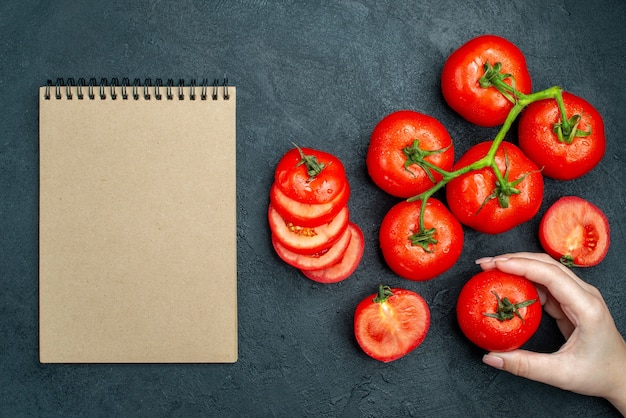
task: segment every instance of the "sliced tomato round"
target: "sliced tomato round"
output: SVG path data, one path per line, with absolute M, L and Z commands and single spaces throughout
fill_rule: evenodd
M 362 231 L 356 224 L 350 223 L 348 227 L 348 231 L 351 237 L 348 247 L 341 258 L 333 265 L 322 269 L 308 270 L 302 269 L 303 275 L 311 280 L 322 283 L 336 283 L 346 279 L 356 270 L 362 258 L 364 251 L 364 239 Z M 329 251 L 333 251 L 334 246 Z
M 314 227 L 303 227 L 286 221 L 270 203 L 268 210 L 268 215 L 270 230 L 280 244 L 287 249 L 296 253 L 312 255 L 316 254 L 328 249 L 338 240 L 348 227 L 349 219 L 349 211 L 346 205 L 332 220 L 326 224 Z
M 348 183 L 346 182 L 342 190 L 330 202 L 316 204 L 314 203 L 304 203 L 291 198 L 284 193 L 276 183 L 273 184 L 270 191 L 270 203 L 279 214 L 288 222 L 305 227 L 314 227 L 326 224 L 332 220 L 346 205 L 349 199 L 350 193 L 350 188 Z
M 291 251 L 281 244 L 274 234 L 272 237 L 272 243 L 275 250 L 279 257 L 288 264 L 303 271 L 308 270 L 318 270 L 330 267 L 341 261 L 351 241 L 352 234 L 349 228 L 346 229 L 339 239 L 328 249 L 316 254 L 310 255 L 302 254 Z
M 590 267 L 598 264 L 606 257 L 610 244 L 610 229 L 608 220 L 604 213 L 595 205 L 579 197 L 573 196 L 565 196 L 558 200 L 547 210 L 540 223 L 539 230 L 539 236 L 540 242 L 545 251 L 553 257 L 568 266 Z
M 354 331 L 357 342 L 366 354 L 375 359 L 384 362 L 389 362 L 400 358 L 412 351 L 422 343 L 430 326 L 430 311 L 426 301 L 418 294 L 407 289 L 393 288 L 381 285 L 378 292 L 369 296 L 361 301 L 356 308 L 354 322 Z

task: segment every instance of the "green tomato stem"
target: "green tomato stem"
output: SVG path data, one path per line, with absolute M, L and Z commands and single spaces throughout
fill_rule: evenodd
M 388 286 L 380 284 L 379 286 L 377 295 L 371 300 L 376 303 L 383 303 L 387 301 L 390 296 L 394 296 L 390 286 Z
M 498 150 L 514 122 L 525 107 L 534 102 L 546 99 L 554 99 L 562 105 L 562 90 L 559 86 L 555 86 L 536 92 L 528 94 L 524 94 L 515 90 L 509 85 L 500 80 L 496 80 L 493 84 L 503 84 L 510 91 L 514 91 L 514 95 L 516 99 L 503 124 L 494 138 L 491 146 L 486 155 L 473 163 L 450 172 L 437 167 L 433 164 L 423 161 L 424 165 L 440 174 L 443 178 L 426 191 L 407 199 L 408 202 L 421 200 L 421 207 L 419 219 L 419 230 L 416 234 L 422 234 L 427 232 L 424 223 L 424 214 L 428 199 L 452 180 L 471 171 L 479 170 L 487 167 L 491 167 L 501 187 L 510 189 L 517 185 L 521 180 L 510 183 L 500 171 L 495 162 L 495 157 Z
M 502 298 L 494 291 L 491 293 L 494 294 L 497 300 L 497 307 L 496 312 L 483 312 L 482 315 L 496 319 L 501 322 L 507 321 L 512 319 L 517 316 L 523 323 L 524 319 L 523 317 L 518 310 L 531 305 L 537 301 L 537 299 L 529 300 L 517 303 L 513 303 L 506 297 Z

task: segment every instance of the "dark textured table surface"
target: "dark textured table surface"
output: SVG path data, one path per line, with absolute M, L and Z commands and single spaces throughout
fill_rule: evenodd
M 540 251 L 537 235 L 539 217 L 507 233 L 490 237 L 467 229 L 462 257 L 451 270 L 431 281 L 416 284 L 397 277 L 384 264 L 376 239 L 382 215 L 397 201 L 375 187 L 366 173 L 365 156 L 372 127 L 387 113 L 406 108 L 428 113 L 443 122 L 454 140 L 458 156 L 476 142 L 491 139 L 496 131 L 469 125 L 446 106 L 439 90 L 439 75 L 447 54 L 470 38 L 487 32 L 502 35 L 517 44 L 525 54 L 536 91 L 557 84 L 591 102 L 604 116 L 608 146 L 604 160 L 588 175 L 566 183 L 547 179 L 541 214 L 561 195 L 577 195 L 595 203 L 608 215 L 612 229 L 612 245 L 606 258 L 599 266 L 577 272 L 602 291 L 622 333 L 626 332 L 625 273 L 625 149 L 626 3 L 622 0 L 417 1 L 391 2 L 370 0 L 309 2 L 262 0 L 220 1 L 21 1 L 0 4 L 0 104 L 3 114 L 0 141 L 0 416 L 459 416 L 618 416 L 605 400 L 573 394 L 494 370 L 480 363 L 482 353 L 462 336 L 456 324 L 454 304 L 462 283 L 478 270 L 473 261 L 478 257 L 519 250 Z M 237 88 L 237 150 L 239 337 L 239 360 L 236 364 L 142 365 L 41 365 L 38 361 L 38 86 L 56 77 L 144 77 L 179 78 L 227 77 Z M 354 276 L 339 284 L 317 285 L 277 259 L 271 246 L 266 219 L 268 195 L 275 164 L 293 142 L 335 153 L 344 162 L 352 186 L 351 219 L 363 229 L 366 241 L 364 258 Z M 432 311 L 432 326 L 423 344 L 411 354 L 388 365 L 374 361 L 361 352 L 352 335 L 353 307 L 381 282 L 414 290 L 426 297 Z M 547 317 L 527 347 L 539 351 L 555 351 L 563 342 L 554 323 Z

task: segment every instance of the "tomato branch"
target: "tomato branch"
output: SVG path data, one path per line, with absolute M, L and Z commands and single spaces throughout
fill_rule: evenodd
M 546 99 L 553 99 L 562 104 L 562 90 L 559 86 L 554 86 L 541 91 L 528 94 L 524 94 L 516 90 L 500 79 L 491 82 L 497 84 L 502 84 L 512 91 L 515 91 L 515 98 L 513 106 L 495 137 L 489 150 L 485 156 L 471 164 L 450 172 L 439 168 L 432 167 L 432 169 L 442 175 L 442 179 L 427 190 L 415 196 L 408 198 L 407 201 L 410 202 L 421 200 L 421 207 L 419 223 L 419 232 L 426 232 L 423 216 L 428 199 L 452 180 L 471 171 L 475 171 L 486 167 L 490 167 L 494 170 L 497 180 L 496 186 L 502 189 L 506 189 L 509 195 L 519 193 L 515 187 L 525 179 L 526 175 L 519 178 L 512 182 L 508 181 L 506 173 L 503 175 L 495 163 L 495 157 L 498 150 L 514 122 L 525 107 L 534 102 Z M 502 199 L 498 198 L 501 205 L 507 204 L 508 199 Z

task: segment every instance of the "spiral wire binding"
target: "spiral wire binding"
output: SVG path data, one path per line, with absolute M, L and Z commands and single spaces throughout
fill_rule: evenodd
M 99 82 L 96 78 L 90 78 L 87 83 L 84 77 L 80 77 L 77 82 L 72 78 L 57 78 L 55 83 L 48 79 L 43 99 L 50 100 L 53 96 L 57 101 L 63 98 L 62 92 L 65 88 L 65 98 L 72 101 L 74 97 L 72 88 L 76 86 L 76 98 L 82 101 L 85 97 L 85 89 L 88 100 L 95 100 L 97 94 L 101 100 L 107 99 L 107 92 L 112 100 L 118 100 L 118 87 L 120 87 L 122 100 L 134 99 L 138 101 L 143 93 L 144 100 L 151 100 L 154 95 L 154 100 L 162 100 L 164 90 L 166 100 L 173 100 L 176 96 L 177 100 L 185 100 L 185 79 L 179 79 L 176 85 L 173 79 L 167 79 L 165 86 L 161 78 L 156 78 L 153 85 L 152 78 L 145 78 L 142 84 L 141 78 L 135 78 L 131 85 L 130 78 L 124 77 L 120 82 L 118 78 L 111 78 L 110 82 L 107 78 L 101 78 Z M 223 78 L 221 85 L 219 79 L 214 79 L 211 85 L 208 79 L 204 78 L 198 87 L 196 79 L 191 79 L 189 85 L 189 100 L 196 100 L 197 96 L 196 90 L 200 91 L 200 100 L 219 100 L 219 87 L 223 88 L 222 100 L 229 100 L 228 78 Z

